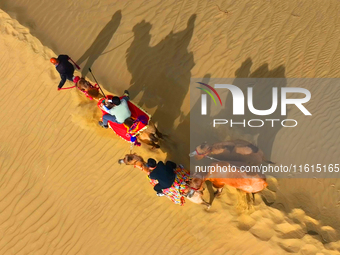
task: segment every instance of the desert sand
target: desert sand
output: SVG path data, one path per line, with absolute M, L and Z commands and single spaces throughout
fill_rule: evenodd
M 91 68 L 106 92 L 120 94 L 128 88 L 132 98 L 150 113 L 161 131 L 169 135 L 169 139 L 163 142 L 161 150 L 151 151 L 144 146 L 132 149 L 146 159 L 151 156 L 159 160 L 170 160 L 187 165 L 189 149 L 190 78 L 205 77 L 282 77 L 338 78 L 340 58 L 339 42 L 340 28 L 339 16 L 340 4 L 336 1 L 191 1 L 130 0 L 126 1 L 75 1 L 1 0 L 0 5 L 0 94 L 2 96 L 0 118 L 0 254 L 277 254 L 340 254 L 340 179 L 268 179 L 269 188 L 257 195 L 254 207 L 248 210 L 243 208 L 241 195 L 234 189 L 226 187 L 221 198 L 214 200 L 210 210 L 188 201 L 182 208 L 163 197 L 158 198 L 142 172 L 130 166 L 119 165 L 117 161 L 130 151 L 130 146 L 112 133 L 99 127 L 97 123 L 100 116 L 95 104 L 75 90 L 57 91 L 59 76 L 48 59 L 62 53 L 68 54 L 82 66 L 81 74 L 91 78 L 87 70 Z M 277 162 L 311 159 L 337 163 L 339 138 L 334 130 L 340 126 L 337 102 L 330 100 L 312 108 L 326 111 L 323 125 L 316 125 L 292 138 L 283 128 L 277 133 L 267 154 Z M 319 138 L 315 135 L 319 129 L 327 130 L 327 136 Z M 256 137 L 246 135 L 242 138 L 256 142 Z M 328 94 L 340 95 L 335 87 Z M 209 201 L 209 193 L 204 196 Z

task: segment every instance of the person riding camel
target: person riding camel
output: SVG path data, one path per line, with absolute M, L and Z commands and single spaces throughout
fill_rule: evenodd
M 58 86 L 58 90 L 60 90 L 63 86 L 65 83 L 67 79 L 71 81 L 73 81 L 74 77 L 74 66 L 69 61 L 71 58 L 67 55 L 59 55 L 58 58 L 52 58 L 51 57 L 50 62 L 55 65 L 56 69 L 59 73 L 61 78 L 61 80 Z
M 176 163 L 175 163 L 171 161 L 167 161 L 165 165 L 161 160 L 157 164 L 154 158 L 149 158 L 147 162 L 147 165 L 150 171 L 149 178 L 158 181 L 158 182 L 159 183 L 154 186 L 154 190 L 157 192 L 157 196 L 163 196 L 165 195 L 162 190 L 165 189 L 170 188 L 173 184 L 175 180 L 176 176 L 176 175 L 175 171 L 177 167 Z
M 121 100 L 119 97 L 115 96 L 107 96 L 104 102 L 105 103 L 101 103 L 100 108 L 108 114 L 103 115 L 102 119 L 103 120 L 98 122 L 100 126 L 105 127 L 103 128 L 108 128 L 108 121 L 115 122 L 119 124 L 123 124 L 126 119 L 130 117 L 131 117 L 131 112 L 128 106 L 127 102 L 129 99 L 129 93 L 126 89 L 124 92 L 124 96 Z

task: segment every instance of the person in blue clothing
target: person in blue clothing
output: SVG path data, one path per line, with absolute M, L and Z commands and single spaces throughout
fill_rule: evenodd
M 127 102 L 129 99 L 129 93 L 126 89 L 124 92 L 124 96 L 121 100 L 119 97 L 115 96 L 107 96 L 107 97 L 104 102 L 100 105 L 101 109 L 107 113 L 103 115 L 102 119 L 103 120 L 98 122 L 100 126 L 105 127 L 103 128 L 108 128 L 108 121 L 115 122 L 119 124 L 123 124 L 126 119 L 130 117 L 131 117 L 131 112 L 128 106 Z

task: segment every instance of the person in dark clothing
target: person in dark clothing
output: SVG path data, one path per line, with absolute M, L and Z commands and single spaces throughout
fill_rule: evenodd
M 175 180 L 176 176 L 175 170 L 177 166 L 174 162 L 168 161 L 167 161 L 165 165 L 161 160 L 157 164 L 154 159 L 150 158 L 149 158 L 147 162 L 147 166 L 149 167 L 150 171 L 150 176 L 149 174 L 150 179 L 157 180 L 159 184 L 155 185 L 154 189 L 157 193 L 158 197 L 164 195 L 162 191 L 162 189 L 166 189 L 171 187 L 173 184 Z
M 66 81 L 66 79 L 73 81 L 74 77 L 74 66 L 68 60 L 71 58 L 67 55 L 59 55 L 58 58 L 52 58 L 50 59 L 51 63 L 55 65 L 56 69 L 59 73 L 61 78 L 61 80 L 58 86 L 58 90 L 60 90 L 62 88 Z

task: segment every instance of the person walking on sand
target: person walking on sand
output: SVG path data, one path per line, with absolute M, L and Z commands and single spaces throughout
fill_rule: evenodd
M 68 61 L 70 60 L 72 61 L 70 57 L 67 55 L 59 55 L 58 58 L 52 58 L 51 57 L 50 62 L 55 65 L 56 69 L 59 73 L 61 78 L 61 80 L 58 86 L 58 90 L 60 90 L 62 88 L 66 81 L 67 80 L 73 81 L 74 77 L 74 66 Z

